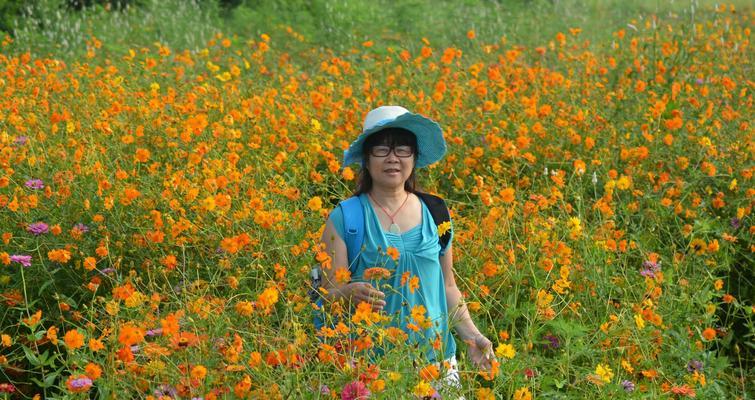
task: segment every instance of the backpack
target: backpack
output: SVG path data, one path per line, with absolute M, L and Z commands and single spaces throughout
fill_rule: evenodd
M 349 269 L 352 275 L 355 271 L 356 265 L 355 261 L 362 249 L 364 238 L 364 212 L 358 196 L 353 196 L 337 204 L 344 216 L 344 241 L 346 245 Z M 314 315 L 314 325 L 317 332 L 324 326 L 323 312 L 323 299 L 319 290 L 322 279 L 322 274 L 318 264 L 311 271 L 311 287 L 309 291 L 310 301 L 317 305 Z M 446 222 L 450 222 L 450 214 L 445 202 L 442 198 L 426 193 L 414 192 L 428 208 L 436 226 Z M 441 251 L 446 250 L 451 238 L 451 228 L 439 237 Z

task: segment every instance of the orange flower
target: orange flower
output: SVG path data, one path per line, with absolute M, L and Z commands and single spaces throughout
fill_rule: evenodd
M 351 280 L 351 274 L 349 269 L 345 268 L 340 268 L 335 271 L 335 281 L 340 284 L 346 284 L 350 282 Z
M 101 375 L 102 373 L 102 369 L 96 364 L 90 362 L 85 366 L 85 370 L 86 374 L 90 379 L 94 380 L 98 379 Z
M 88 257 L 83 261 L 83 265 L 86 270 L 90 271 L 95 269 L 96 265 L 96 259 L 93 257 Z
M 399 250 L 394 247 L 388 247 L 386 251 L 386 253 L 393 261 L 397 261 L 400 255 Z
M 692 398 L 696 397 L 696 392 L 691 388 L 685 384 L 686 385 L 679 386 L 675 386 L 671 388 L 671 392 L 678 395 L 687 396 Z
M 144 330 L 130 323 L 121 327 L 120 332 L 118 337 L 118 341 L 125 346 L 130 346 L 135 345 L 141 343 L 144 339 Z
M 418 289 L 420 285 L 419 277 L 415 275 L 416 276 L 412 276 L 409 280 L 409 289 L 411 293 L 414 293 L 416 289 Z
M 505 188 L 498 192 L 503 202 L 509 204 L 507 203 L 512 203 L 515 199 L 515 189 L 511 188 Z
M 419 374 L 420 378 L 426 381 L 432 381 L 438 379 L 440 374 L 438 366 L 433 364 L 430 364 L 420 369 Z
M 203 380 L 205 377 L 207 373 L 207 369 L 203 366 L 202 365 L 198 365 L 193 367 L 190 374 L 193 379 Z
M 54 326 L 50 326 L 47 330 L 46 335 L 46 337 L 52 344 L 57 345 L 58 341 L 58 335 L 57 337 L 58 328 Z
M 257 300 L 257 304 L 260 308 L 264 310 L 266 314 L 272 310 L 270 310 L 278 301 L 279 296 L 278 289 L 274 287 L 271 287 L 266 289 L 258 296 Z
M 242 398 L 246 397 L 251 389 L 252 385 L 251 377 L 249 375 L 245 375 L 234 387 L 234 394 L 238 397 Z
M 651 379 L 651 380 L 656 378 L 658 376 L 658 372 L 655 370 L 642 370 L 641 373 L 645 378 Z
M 100 340 L 96 339 L 90 339 L 88 347 L 92 352 L 96 352 L 105 348 L 103 344 Z
M 71 259 L 71 255 L 70 251 L 63 249 L 58 249 L 54 250 L 50 250 L 47 254 L 49 260 L 63 264 L 66 264 Z
M 702 334 L 703 338 L 709 341 L 714 340 L 716 336 L 716 332 L 715 329 L 709 327 L 704 330 L 703 330 Z
M 121 300 L 125 300 L 129 298 L 132 294 L 136 292 L 135 288 L 130 283 L 126 283 L 126 284 L 112 288 L 112 292 L 113 298 Z
M 391 276 L 391 271 L 385 268 L 379 267 L 372 267 L 374 268 L 369 268 L 365 270 L 363 274 L 363 278 L 367 280 L 375 280 L 386 279 Z
M 355 174 L 353 170 L 349 167 L 345 167 L 342 171 L 341 175 L 345 181 L 351 181 L 355 178 Z
M 178 333 L 180 329 L 179 320 L 183 314 L 180 310 L 179 312 L 171 313 L 167 315 L 164 319 L 161 319 L 161 324 L 162 332 L 166 337 L 170 337 Z
M 150 156 L 150 150 L 140 148 L 136 150 L 135 157 L 134 157 L 137 162 L 146 162 L 149 160 Z
M 75 329 L 67 331 L 63 339 L 67 347 L 72 350 L 78 349 L 84 345 L 85 336 L 80 333 Z
M 22 322 L 28 326 L 33 327 L 41 320 L 42 315 L 42 311 L 38 310 L 32 315 L 28 318 L 24 319 L 22 319 Z
M 116 352 L 117 358 L 122 361 L 125 362 L 130 362 L 134 360 L 134 356 L 130 346 L 124 346 Z
M 161 264 L 168 270 L 173 270 L 178 264 L 176 257 L 173 255 L 167 255 L 161 259 Z

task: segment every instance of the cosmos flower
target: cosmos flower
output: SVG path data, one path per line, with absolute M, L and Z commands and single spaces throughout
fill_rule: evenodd
M 43 189 L 45 186 L 42 180 L 38 179 L 31 179 L 27 181 L 26 180 L 25 185 L 26 187 L 32 189 L 36 190 Z
M 67 386 L 70 391 L 77 393 L 84 392 L 88 390 L 92 386 L 93 382 L 90 378 L 83 375 L 76 377 L 70 377 L 67 382 Z
M 371 393 L 364 383 L 358 380 L 349 383 L 345 385 L 341 394 L 341 400 L 348 400 L 367 399 L 370 397 Z
M 688 373 L 689 372 L 699 371 L 703 369 L 703 362 L 698 360 L 690 360 L 687 364 L 686 368 L 687 368 Z
M 89 231 L 89 228 L 85 225 L 81 223 L 78 223 L 73 227 L 82 233 L 85 233 Z
M 16 262 L 21 264 L 22 266 L 27 267 L 31 266 L 31 258 L 33 258 L 29 255 L 11 255 L 10 258 L 11 262 Z
M 643 264 L 644 269 L 639 273 L 643 276 L 648 277 L 655 278 L 657 272 L 660 272 L 661 266 L 661 262 L 655 262 L 647 260 Z
M 558 337 L 549 334 L 544 336 L 544 340 L 545 339 L 549 341 L 549 343 L 545 344 L 545 346 L 554 349 L 556 349 L 560 347 L 560 343 Z
M 48 232 L 49 228 L 49 227 L 46 223 L 42 222 L 31 223 L 27 228 L 27 231 L 37 236 Z
M 155 389 L 153 393 L 158 398 L 162 396 L 168 396 L 171 398 L 176 398 L 178 394 L 178 393 L 177 389 L 172 386 L 166 384 L 162 384 Z

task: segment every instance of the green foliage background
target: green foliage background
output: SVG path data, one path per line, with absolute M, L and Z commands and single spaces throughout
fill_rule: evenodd
M 716 5 L 716 1 L 602 0 L 439 0 L 386 0 L 364 1 L 312 0 L 42 0 L 32 2 L 17 0 L 0 0 L 0 29 L 15 37 L 17 50 L 39 55 L 54 54 L 58 57 L 76 57 L 85 53 L 85 40 L 93 35 L 101 40 L 106 48 L 118 52 L 137 46 L 147 46 L 157 41 L 176 49 L 200 49 L 218 32 L 249 39 L 287 25 L 303 35 L 307 45 L 342 51 L 355 47 L 368 40 L 379 40 L 384 43 L 421 46 L 420 38 L 432 38 L 433 45 L 464 45 L 467 30 L 474 30 L 482 41 L 494 42 L 504 37 L 511 43 L 533 46 L 546 44 L 557 33 L 579 26 L 583 31 L 580 37 L 593 42 L 620 28 L 628 29 L 627 20 L 641 25 L 648 16 L 660 15 L 691 22 L 695 21 L 695 10 Z M 729 3 L 746 12 L 750 2 L 735 0 Z

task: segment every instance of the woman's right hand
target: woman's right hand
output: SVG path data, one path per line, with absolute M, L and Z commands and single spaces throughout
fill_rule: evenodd
M 370 283 L 364 282 L 354 282 L 347 284 L 344 288 L 345 295 L 355 306 L 363 302 L 365 302 L 372 305 L 374 311 L 379 311 L 383 309 L 386 304 L 385 299 L 385 294 L 373 287 Z

